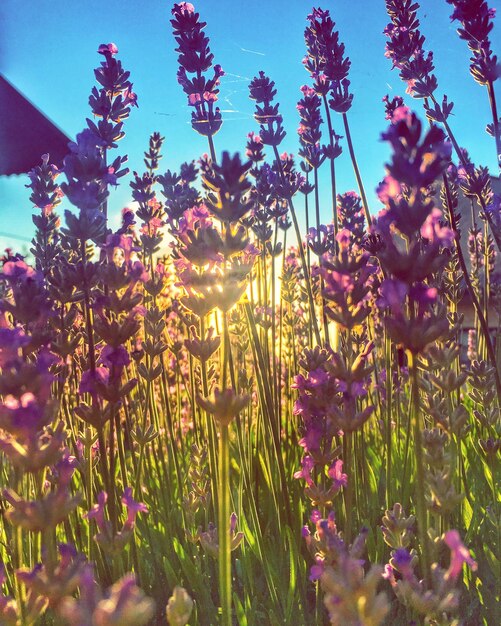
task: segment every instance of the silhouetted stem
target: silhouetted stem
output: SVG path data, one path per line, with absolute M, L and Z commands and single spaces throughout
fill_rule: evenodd
M 491 108 L 493 118 L 493 122 L 494 136 L 496 144 L 497 156 L 498 168 L 501 169 L 501 130 L 499 124 L 496 101 L 495 94 L 492 81 L 489 81 L 487 85 L 488 92 L 489 96 L 489 100 Z
M 343 119 L 349 151 L 353 167 L 364 209 L 366 219 L 368 227 L 370 227 L 372 223 L 368 204 L 363 184 L 355 155 L 348 122 L 347 114 L 343 112 Z
M 335 167 L 334 158 L 329 159 L 330 163 L 331 184 L 332 204 L 334 230 L 334 234 L 336 237 L 338 230 L 337 201 Z M 334 134 L 329 106 L 328 105 L 326 96 L 324 94 L 323 99 L 327 122 L 329 135 L 329 143 L 331 148 L 334 149 Z
M 211 157 L 213 163 L 216 163 L 216 157 L 213 139 L 212 136 L 213 135 L 208 135 L 208 140 Z

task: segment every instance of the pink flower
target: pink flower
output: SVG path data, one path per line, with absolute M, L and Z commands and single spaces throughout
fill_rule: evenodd
M 471 556 L 469 551 L 462 542 L 459 534 L 457 530 L 451 530 L 445 533 L 444 541 L 451 551 L 451 559 L 449 567 L 447 571 L 447 577 L 455 581 L 461 572 L 463 564 L 466 563 L 473 571 L 477 571 L 477 564 Z
M 449 228 L 441 224 L 443 217 L 442 211 L 438 208 L 434 208 L 422 226 L 420 231 L 422 236 L 430 241 L 430 242 L 439 244 L 445 247 L 451 247 L 454 240 L 454 232 Z
M 137 95 L 132 89 L 132 85 L 131 85 L 124 91 L 123 96 L 123 101 L 125 105 L 129 106 L 134 106 L 138 107 L 137 100 Z
M 307 85 L 304 85 L 300 87 L 300 91 L 302 92 L 304 96 L 313 97 L 315 94 L 315 90 Z
M 200 103 L 202 99 L 199 93 L 193 93 L 188 95 L 188 101 L 190 105 L 194 106 Z
M 394 110 L 393 115 L 391 121 L 394 125 L 395 124 L 402 120 L 406 120 L 410 117 L 411 113 L 409 107 L 405 106 L 399 106 Z
M 8 261 L 4 263 L 2 272 L 0 275 L 0 277 L 4 277 L 10 281 L 15 282 L 19 280 L 25 280 L 28 278 L 32 278 L 36 277 L 37 273 L 33 268 L 27 265 L 24 261 L 20 260 L 14 261 Z
M 390 176 L 386 176 L 380 184 L 377 189 L 377 193 L 379 198 L 383 203 L 387 203 L 390 198 L 396 198 L 401 195 L 401 187 L 399 182 L 394 178 Z
M 117 54 L 118 52 L 118 47 L 113 43 L 109 43 L 107 44 L 101 44 L 98 49 L 98 53 L 103 55 L 106 56 L 113 56 Z
M 179 2 L 181 3 L 177 3 L 171 13 L 175 13 L 177 9 L 178 10 L 181 11 L 185 11 L 189 13 L 194 13 L 195 9 L 194 10 L 194 5 L 188 2 Z
M 333 479 L 333 484 L 336 489 L 339 490 L 343 487 L 346 487 L 348 483 L 348 479 L 347 475 L 342 472 L 343 465 L 343 461 L 338 459 L 331 465 L 328 471 L 329 477 Z
M 298 479 L 303 478 L 309 486 L 313 486 L 313 481 L 311 478 L 311 473 L 314 467 L 315 463 L 312 457 L 306 454 L 301 461 L 302 469 L 294 473 L 294 478 Z

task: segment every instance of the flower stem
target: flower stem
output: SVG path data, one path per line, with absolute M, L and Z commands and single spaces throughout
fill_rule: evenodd
M 501 130 L 499 126 L 497 108 L 495 94 L 493 86 L 493 81 L 489 81 L 487 85 L 489 100 L 491 108 L 493 119 L 493 124 L 494 136 L 496 144 L 497 158 L 498 164 L 498 168 L 501 169 Z
M 416 480 L 415 487 L 416 507 L 418 531 L 419 542 L 421 547 L 421 566 L 423 578 L 426 580 L 427 588 L 430 588 L 431 581 L 430 576 L 431 572 L 430 568 L 429 545 L 429 541 L 427 531 L 427 519 L 425 497 L 425 487 L 424 464 L 420 418 L 418 376 L 416 355 L 409 351 L 408 355 L 411 374 L 412 390 L 412 427 L 414 442 L 414 446 L 416 465 Z
M 219 480 L 218 501 L 219 515 L 218 523 L 219 545 L 219 580 L 221 611 L 221 626 L 231 626 L 232 622 L 231 579 L 230 510 L 230 490 L 229 481 L 230 475 L 229 432 L 229 426 L 226 424 L 220 424 L 219 451 Z
M 216 157 L 214 144 L 213 140 L 212 135 L 209 134 L 208 136 L 208 140 L 211 157 L 213 164 L 217 163 L 216 162 Z
M 368 204 L 364 188 L 354 150 L 347 117 L 346 113 L 343 113 L 343 119 L 347 142 L 352 163 L 363 206 L 368 227 L 370 227 L 372 223 Z
M 329 159 L 330 164 L 331 184 L 332 203 L 334 234 L 336 237 L 338 230 L 338 220 L 336 202 L 336 183 L 335 168 L 334 157 Z M 324 94 L 323 99 L 329 134 L 329 143 L 332 150 L 334 147 L 334 135 L 331 118 L 330 110 L 328 105 L 326 96 Z
M 348 477 L 348 481 L 345 490 L 346 525 L 344 534 L 346 543 L 348 546 L 351 541 L 352 512 L 354 473 L 352 470 L 352 450 L 353 440 L 351 432 L 346 432 L 345 437 L 345 471 Z
M 392 475 L 391 471 L 392 459 L 391 451 L 392 445 L 392 376 L 391 341 L 386 331 L 385 334 L 385 347 L 386 389 L 386 426 L 385 430 L 386 442 L 386 505 L 388 509 L 392 506 Z

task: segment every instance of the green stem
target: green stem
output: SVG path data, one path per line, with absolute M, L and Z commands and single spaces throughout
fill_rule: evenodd
M 422 433 L 420 416 L 417 362 L 416 355 L 409 351 L 408 354 L 411 373 L 412 392 L 412 425 L 416 466 L 416 480 L 414 488 L 416 503 L 417 522 L 419 542 L 421 547 L 421 566 L 423 578 L 426 580 L 427 589 L 431 588 L 429 546 L 429 541 L 427 531 L 427 516 L 425 498 L 425 484 L 424 459 L 422 443 Z
M 220 424 L 219 453 L 219 495 L 218 505 L 219 513 L 218 526 L 219 548 L 219 580 L 221 611 L 221 626 L 231 626 L 232 622 L 231 577 L 231 547 L 230 524 L 230 486 L 229 482 L 230 476 L 229 428 L 228 424 Z
M 386 389 L 386 433 L 385 431 L 386 439 L 386 505 L 389 510 L 392 505 L 392 476 L 391 472 L 392 458 L 391 452 L 392 444 L 392 379 L 391 340 L 385 330 L 385 349 Z
M 345 465 L 344 469 L 348 477 L 348 481 L 345 490 L 346 525 L 344 534 L 346 543 L 348 546 L 351 541 L 353 498 L 353 487 L 355 479 L 354 472 L 352 472 L 352 456 L 353 434 L 350 432 L 346 432 L 345 437 Z

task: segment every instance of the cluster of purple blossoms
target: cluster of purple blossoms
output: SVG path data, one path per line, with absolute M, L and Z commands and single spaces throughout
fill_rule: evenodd
M 389 39 L 386 45 L 386 56 L 392 61 L 393 67 L 399 69 L 401 79 L 408 84 L 407 92 L 417 98 L 431 98 L 438 85 L 437 80 L 433 73 L 434 68 L 432 52 L 426 53 L 423 48 L 425 39 L 419 29 L 420 22 L 417 18 L 417 9 L 419 5 L 408 0 L 386 0 L 386 9 L 392 22 L 385 28 L 384 33 Z
M 493 28 L 493 21 L 497 9 L 490 8 L 485 0 L 447 0 L 454 8 L 451 18 L 452 21 L 459 21 L 461 26 L 458 30 L 459 37 L 466 41 L 469 49 L 472 54 L 470 69 L 472 75 L 479 84 L 486 85 L 495 81 L 499 78 L 499 68 L 496 55 L 492 53 L 489 35 Z
M 305 177 L 296 169 L 293 155 L 285 152 L 279 155 L 279 158 L 268 171 L 269 182 L 273 190 L 273 194 L 278 200 L 283 202 L 283 207 L 274 205 L 281 215 L 275 217 L 281 217 L 285 215 L 284 208 L 288 206 L 288 201 L 302 188 L 305 183 Z
M 80 593 L 78 599 L 68 596 L 63 599 L 58 610 L 59 615 L 68 623 L 83 626 L 89 624 L 119 624 L 123 626 L 142 626 L 148 624 L 155 614 L 155 606 L 153 600 L 145 596 L 137 585 L 133 574 L 127 574 L 114 584 L 104 593 L 96 586 L 93 567 L 88 563 L 80 577 L 79 586 Z
M 342 473 L 343 461 L 336 460 L 340 453 L 340 449 L 336 444 L 336 437 L 360 429 L 373 412 L 374 407 L 369 405 L 359 411 L 356 400 L 367 395 L 367 387 L 372 367 L 367 364 L 367 358 L 373 347 L 369 344 L 352 365 L 339 353 L 324 349 L 306 350 L 300 364 L 306 371 L 306 375 L 300 374 L 295 377 L 294 388 L 298 390 L 298 398 L 294 406 L 294 413 L 301 416 L 303 436 L 300 442 L 306 453 L 302 461 L 302 469 L 295 474 L 295 478 L 303 478 L 307 484 L 307 494 L 315 505 L 326 507 L 332 506 L 333 497 L 347 484 L 348 476 Z M 325 483 L 325 468 L 331 481 L 328 487 Z M 316 485 L 311 476 L 315 469 Z
M 94 538 L 104 551 L 110 555 L 119 554 L 130 540 L 133 534 L 138 513 L 148 513 L 148 509 L 145 504 L 137 502 L 132 496 L 132 488 L 126 486 L 121 501 L 127 511 L 127 517 L 123 523 L 120 530 L 114 532 L 112 522 L 105 517 L 105 510 L 108 497 L 107 493 L 103 491 L 98 494 L 98 503 L 84 516 L 95 521 L 98 531 Z
M 181 2 L 174 5 L 172 12 L 173 18 L 171 22 L 178 47 L 175 51 L 179 53 L 178 59 L 179 67 L 177 78 L 179 83 L 188 97 L 188 104 L 194 108 L 192 115 L 192 126 L 200 135 L 213 137 L 222 126 L 222 118 L 219 107 L 216 106 L 219 82 L 224 73 L 220 65 L 213 65 L 213 55 L 210 51 L 208 38 L 203 31 L 207 23 L 199 21 L 199 14 L 195 12 L 193 5 L 187 2 Z M 208 80 L 203 74 L 213 67 L 214 75 Z M 187 74 L 194 74 L 194 78 L 189 78 Z
M 0 367 L 2 371 L 0 382 L 0 394 L 4 397 L 0 409 L 0 426 L 2 433 L 0 440 L 0 448 L 14 466 L 24 471 L 36 472 L 58 460 L 64 437 L 62 424 L 56 424 L 54 429 L 50 428 L 56 409 L 56 403 L 51 399 L 50 390 L 54 377 L 49 370 L 58 358 L 47 349 L 48 340 L 47 325 L 51 312 L 41 275 L 30 268 L 21 260 L 4 260 L 0 281 L 7 283 L 7 292 L 0 306 Z
M 106 58 L 94 72 L 96 79 L 100 85 L 100 89 L 93 87 L 88 102 L 95 117 L 100 118 L 97 124 L 87 119 L 88 126 L 93 133 L 101 139 L 106 149 L 117 147 L 117 142 L 124 137 L 123 120 L 128 118 L 132 106 L 137 106 L 137 97 L 133 90 L 133 86 L 129 79 L 130 73 L 124 70 L 120 61 L 115 58 L 118 51 L 117 46 L 113 43 L 99 45 L 98 52 Z
M 360 232 L 344 228 L 336 235 L 337 254 L 325 254 L 322 258 L 320 273 L 324 281 L 324 286 L 322 294 L 327 303 L 326 314 L 332 319 L 343 329 L 350 331 L 361 328 L 370 312 L 369 306 L 376 267 L 370 263 L 370 255 L 361 248 Z
M 246 146 L 246 157 L 252 162 L 253 166 L 249 172 L 252 176 L 256 177 L 257 175 L 259 163 L 263 162 L 265 158 L 262 139 L 260 135 L 256 135 L 252 130 L 247 136 L 248 140 Z
M 284 138 L 286 134 L 282 124 L 283 119 L 279 111 L 279 103 L 272 104 L 274 98 L 276 94 L 275 83 L 268 78 L 263 71 L 260 71 L 258 76 L 253 79 L 249 85 L 249 98 L 256 101 L 256 111 L 254 115 L 255 120 L 260 126 L 260 136 L 263 144 L 274 146 L 278 146 Z
M 379 215 L 373 231 L 378 237 L 381 244 L 377 256 L 387 277 L 382 283 L 380 305 L 390 311 L 390 316 L 385 320 L 391 336 L 396 342 L 417 353 L 442 334 L 447 328 L 447 320 L 433 312 L 433 307 L 437 301 L 438 291 L 430 282 L 434 273 L 443 267 L 447 259 L 442 250 L 451 247 L 454 239 L 453 232 L 444 225 L 441 211 L 435 207 L 427 190 L 446 169 L 450 158 L 450 146 L 445 140 L 445 134 L 434 125 L 421 140 L 421 124 L 415 115 L 405 112 L 404 117 L 389 127 L 383 138 L 389 142 L 393 150 L 392 162 L 387 167 L 387 175 L 378 190 L 379 198 L 387 206 Z M 416 313 L 412 320 L 407 316 L 406 302 L 408 298 Z M 399 236 L 408 242 L 405 250 L 399 244 Z
M 368 529 L 363 529 L 350 546 L 347 544 L 338 531 L 333 512 L 324 519 L 319 510 L 314 510 L 310 518 L 315 527 L 313 535 L 307 525 L 302 530 L 308 549 L 316 562 L 310 571 L 310 580 L 319 580 L 324 594 L 324 603 L 329 615 L 330 623 L 339 626 L 346 624 L 369 624 L 376 626 L 382 624 L 391 607 L 384 592 L 377 593 L 377 588 L 381 581 L 382 568 L 375 565 L 366 570 L 363 556 L 368 533 Z
M 161 186 L 161 192 L 164 198 L 166 218 L 171 228 L 175 229 L 183 215 L 187 211 L 201 204 L 201 200 L 199 192 L 192 184 L 197 178 L 198 171 L 194 163 L 185 163 L 178 174 L 169 170 L 162 175 L 157 176 L 156 180 Z
M 474 572 L 477 568 L 477 564 L 471 556 L 469 551 L 462 542 L 457 530 L 448 530 L 442 538 L 442 542 L 450 551 L 450 560 L 449 567 L 445 569 L 436 564 L 434 565 L 431 589 L 427 589 L 414 571 L 417 561 L 415 553 L 404 547 L 400 547 L 392 552 L 391 564 L 386 565 L 384 576 L 390 583 L 397 596 L 404 604 L 409 605 L 418 613 L 425 616 L 429 620 L 434 618 L 443 619 L 445 615 L 456 612 L 459 605 L 459 591 L 455 588 L 465 563 Z
M 68 182 L 61 185 L 61 189 L 71 202 L 86 214 L 87 221 L 97 220 L 99 211 L 106 217 L 106 201 L 108 194 L 107 185 L 117 185 L 118 179 L 127 174 L 128 170 L 121 168 L 127 157 L 116 157 L 110 165 L 107 161 L 107 150 L 117 147 L 117 142 L 124 136 L 122 120 L 129 116 L 131 106 L 136 105 L 137 98 L 133 92 L 128 72 L 123 69 L 120 61 L 115 58 L 118 50 L 115 44 L 100 44 L 98 52 L 106 58 L 94 72 L 101 89 L 93 88 L 89 101 L 94 116 L 102 119 L 96 124 L 88 118 L 87 122 L 88 128 L 79 134 L 75 142 L 70 143 L 70 154 L 64 159 L 64 171 Z M 78 229 L 74 221 L 68 226 L 81 234 L 86 230 L 92 235 L 86 239 L 93 239 L 96 235 L 88 225 L 85 230 L 83 222 Z
M 43 154 L 41 165 L 35 167 L 28 173 L 31 183 L 26 186 L 32 190 L 30 199 L 36 207 L 40 208 L 43 216 L 48 217 L 60 202 L 63 195 L 61 189 L 55 181 L 61 172 L 55 165 L 50 163 L 50 154 Z
M 54 208 L 59 205 L 64 194 L 56 181 L 60 173 L 59 169 L 54 165 L 49 163 L 50 156 L 46 153 L 42 158 L 41 165 L 35 167 L 28 173 L 31 183 L 26 186 L 32 190 L 30 199 L 41 211 L 40 215 L 34 214 L 32 218 L 36 228 L 35 237 L 32 241 L 33 247 L 31 251 L 35 258 L 35 268 L 47 277 L 61 253 L 59 230 L 60 222 L 59 217 L 54 213 Z
M 299 154 L 311 168 L 319 168 L 322 164 L 326 157 L 325 152 L 320 145 L 321 133 L 320 127 L 322 122 L 320 113 L 321 101 L 319 97 L 312 88 L 305 85 L 300 88 L 303 96 L 299 101 L 296 108 L 299 112 L 300 118 L 300 124 L 297 132 L 298 132 L 301 148 Z
M 315 254 L 320 257 L 324 255 L 334 254 L 336 246 L 336 239 L 334 233 L 334 226 L 332 223 L 325 225 L 321 224 L 318 228 L 309 228 L 306 239 L 309 249 Z
M 202 178 L 207 194 L 204 204 L 186 210 L 176 226 L 172 231 L 177 240 L 175 261 L 178 277 L 187 297 L 183 299 L 184 306 L 201 319 L 216 307 L 228 311 L 240 298 L 246 288 L 246 278 L 252 267 L 254 257 L 257 251 L 250 244 L 244 227 L 238 222 L 254 207 L 254 201 L 250 194 L 251 186 L 246 176 L 252 162 L 241 163 L 238 155 L 231 157 L 226 151 L 222 157 L 221 164 L 215 164 L 206 171 Z M 218 228 L 213 220 L 212 215 L 221 222 L 223 228 Z
M 303 61 L 304 66 L 310 74 L 314 82 L 313 87 L 316 93 L 323 98 L 330 94 L 329 104 L 330 108 L 339 113 L 345 113 L 351 108 L 353 96 L 349 91 L 350 82 L 347 78 L 351 63 L 348 57 L 345 57 L 345 45 L 339 41 L 339 33 L 334 30 L 335 24 L 331 18 L 328 10 L 314 8 L 312 13 L 308 16 L 309 24 L 305 30 L 304 35 L 307 51 L 307 55 Z
M 337 199 L 337 207 L 339 228 L 349 230 L 351 242 L 354 246 L 361 248 L 366 233 L 364 228 L 366 227 L 364 209 L 359 195 L 354 191 L 349 191 L 342 194 L 338 194 Z
M 387 94 L 382 100 L 385 104 L 385 119 L 393 123 L 398 122 L 402 117 L 408 113 L 409 109 L 404 104 L 404 99 L 400 96 L 394 96 L 391 100 Z

